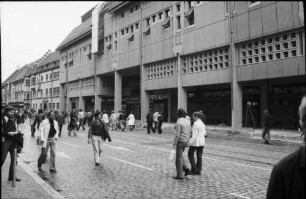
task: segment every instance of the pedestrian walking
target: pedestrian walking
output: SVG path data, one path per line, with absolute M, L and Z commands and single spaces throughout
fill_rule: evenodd
M 103 110 L 102 120 L 104 123 L 105 124 L 109 127 L 109 117 L 106 111 L 107 110 Z
M 202 162 L 203 150 L 205 145 L 205 141 L 206 129 L 205 125 L 199 117 L 200 112 L 195 112 L 194 111 L 193 116 L 194 123 L 192 127 L 192 135 L 188 145 L 189 147 L 188 154 L 188 158 L 190 162 L 191 166 L 191 174 L 200 175 L 201 175 L 202 167 Z M 195 163 L 194 153 L 196 152 L 197 162 Z
M 77 125 L 77 118 L 78 120 L 75 109 L 73 109 L 70 114 L 70 119 L 69 124 L 68 128 L 69 127 L 68 135 L 71 136 L 71 131 L 73 131 L 75 137 L 77 135 L 77 131 L 76 131 L 78 126 Z
M 56 144 L 58 137 L 59 130 L 58 129 L 58 123 L 55 119 L 55 114 L 52 110 L 48 113 L 48 117 L 43 120 L 40 126 L 39 133 L 40 131 L 42 146 L 42 153 L 38 160 L 38 169 L 41 169 L 41 167 L 44 162 L 43 157 L 46 157 L 49 150 L 50 148 L 50 172 L 57 172 L 55 165 L 56 153 Z
M 89 110 L 91 111 L 88 111 L 86 115 L 88 127 L 90 127 L 90 125 L 93 119 L 94 115 L 93 110 Z
M 57 118 L 56 117 L 56 121 L 58 122 L 59 133 L 58 136 L 61 137 L 62 129 L 62 128 L 65 123 L 65 115 L 63 110 L 62 112 L 60 112 Z
M 158 118 L 159 112 L 156 111 L 153 115 L 153 123 L 154 121 L 153 126 L 154 129 L 153 133 L 155 133 L 157 129 L 158 125 Z
M 132 111 L 130 111 L 130 113 L 127 119 L 128 125 L 130 129 L 130 131 L 134 131 L 133 130 L 135 127 L 135 117 Z
M 1 120 L 1 128 L 2 126 L 1 133 L 1 167 L 2 167 L 6 159 L 8 153 L 10 153 L 11 160 L 9 169 L 9 173 L 8 180 L 12 182 L 14 175 L 14 162 L 16 159 L 15 153 L 14 152 L 14 148 L 19 146 L 17 146 L 17 144 L 16 139 L 18 134 L 21 135 L 16 126 L 16 120 L 14 117 L 14 108 L 10 106 L 6 106 L 4 110 L 3 116 Z M 17 181 L 21 181 L 21 179 L 17 177 L 15 172 L 15 180 Z M 17 165 L 17 160 L 16 163 Z
M 81 110 L 83 109 L 79 109 L 78 118 L 79 122 L 78 120 L 79 124 L 77 128 L 77 132 L 79 130 L 82 125 L 83 132 L 85 130 L 84 121 L 85 115 L 83 111 Z
M 150 134 L 150 129 L 154 134 L 155 132 L 153 126 L 154 118 L 153 120 L 153 115 L 150 109 L 149 109 L 146 117 L 147 127 L 147 134 Z
M 162 133 L 162 129 L 161 129 L 163 122 L 163 111 L 161 111 L 158 116 L 158 126 L 157 130 L 158 128 L 158 133 L 161 134 Z
M 31 136 L 34 137 L 35 133 L 35 121 L 36 115 L 37 115 L 35 110 L 33 109 L 31 109 L 30 120 L 31 132 Z
M 177 175 L 172 178 L 181 180 L 185 177 L 184 176 L 183 172 L 185 172 L 185 176 L 189 174 L 189 170 L 183 156 L 184 151 L 188 144 L 190 139 L 190 135 L 191 127 L 190 122 L 186 117 L 186 113 L 184 109 L 180 108 L 177 112 L 177 117 L 178 119 L 175 125 L 175 131 L 176 131 L 174 140 L 173 145 L 173 149 L 177 150 L 176 151 L 176 163 L 175 161 L 176 167 Z
M 287 198 L 305 199 L 306 197 L 305 189 L 306 185 L 305 170 L 305 159 L 306 161 L 305 148 L 306 138 L 304 137 L 303 141 L 304 141 L 303 145 L 297 150 L 289 155 L 285 157 L 281 160 L 273 167 L 270 178 L 268 186 L 266 198 L 269 199 L 289 199 Z M 306 132 L 306 95 L 303 95 L 301 103 L 299 107 L 299 115 L 300 119 L 299 122 L 303 131 Z
M 102 147 L 102 142 L 106 140 L 106 137 L 108 137 L 108 140 L 111 141 L 108 133 L 105 127 L 107 127 L 106 126 L 102 120 L 102 117 L 100 112 L 96 112 L 94 116 L 94 120 L 91 123 L 91 125 L 88 132 L 88 144 L 92 143 L 93 148 L 95 165 L 98 166 L 99 166 L 100 162 L 100 156 L 103 150 Z
M 270 117 L 269 112 L 268 110 L 264 110 L 264 128 L 262 134 L 262 139 L 264 140 L 264 144 L 270 144 L 270 133 L 271 119 L 271 115 Z
M 120 128 L 123 132 L 125 130 L 126 124 L 126 117 L 124 113 L 125 112 L 119 111 L 120 114 L 118 119 L 119 121 Z
M 117 114 L 113 112 L 115 111 L 112 110 L 110 119 L 110 123 L 112 128 L 112 130 L 117 130 L 117 120 L 118 122 Z
M 42 109 L 39 109 L 34 122 L 34 127 L 37 125 L 36 129 L 39 130 L 41 122 L 42 122 L 45 116 Z M 40 143 L 40 138 L 41 140 L 40 135 L 41 134 L 37 135 L 37 139 L 36 140 L 38 146 Z
M 19 130 L 22 134 L 25 129 L 25 125 L 24 127 L 25 120 L 24 115 L 22 109 L 18 109 L 20 110 L 16 110 L 15 115 L 15 117 L 17 125 L 17 130 Z

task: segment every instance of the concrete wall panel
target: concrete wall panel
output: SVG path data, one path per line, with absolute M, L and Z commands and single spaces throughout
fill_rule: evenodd
M 250 37 L 259 36 L 257 35 L 262 35 L 262 22 L 261 9 L 256 9 L 249 12 L 249 21 L 250 33 Z
M 283 73 L 282 72 L 282 62 L 280 61 L 270 61 L 272 62 L 267 62 L 268 74 L 268 78 L 273 78 L 282 77 Z
M 271 5 L 263 7 L 262 9 L 263 25 L 263 34 L 267 34 L 271 32 L 277 31 L 277 23 L 276 12 L 276 8 L 275 4 L 271 4 Z
M 276 3 L 277 9 L 277 16 L 278 28 L 279 30 L 291 28 L 293 27 L 293 21 L 292 6 L 292 2 L 290 1 L 280 1 Z

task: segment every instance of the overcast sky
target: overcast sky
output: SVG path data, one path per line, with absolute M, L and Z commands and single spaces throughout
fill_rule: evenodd
M 16 70 L 17 66 L 21 67 L 38 59 L 44 55 L 49 49 L 53 52 L 56 48 L 70 32 L 70 31 L 81 23 L 81 16 L 102 1 L 88 1 L 62 2 L 58 1 L 46 2 L 27 2 L 23 1 L 19 2 L 6 2 L 0 1 L 1 31 L 1 83 L 11 74 Z

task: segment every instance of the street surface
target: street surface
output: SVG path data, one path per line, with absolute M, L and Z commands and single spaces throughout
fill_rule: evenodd
M 169 161 L 169 156 L 172 146 L 174 135 L 169 133 L 159 134 L 147 134 L 145 129 L 131 132 L 127 129 L 124 131 L 110 131 L 113 142 L 104 142 L 99 166 L 95 166 L 92 145 L 87 143 L 87 124 L 85 132 L 80 130 L 76 137 L 70 137 L 67 133 L 67 125 L 63 127 L 62 137 L 58 138 L 56 161 L 57 173 L 49 173 L 49 153 L 46 164 L 42 165 L 42 171 L 37 170 L 37 160 L 42 148 L 36 144 L 36 137 L 30 137 L 30 127 L 28 122 L 24 137 L 25 145 L 21 157 L 31 168 L 38 175 L 62 195 L 68 198 L 191 198 L 246 198 L 265 198 L 268 183 L 273 165 L 285 156 L 295 150 L 299 146 L 284 146 L 268 145 L 231 140 L 207 138 L 204 150 L 202 176 L 188 176 L 183 180 L 176 180 L 172 178 L 176 173 L 174 161 Z

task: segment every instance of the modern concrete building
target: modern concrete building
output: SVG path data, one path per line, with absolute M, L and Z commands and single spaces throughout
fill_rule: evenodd
M 268 108 L 273 118 L 273 128 L 298 128 L 298 117 L 297 110 L 300 98 L 305 91 L 305 40 L 303 3 L 296 1 L 281 2 L 277 1 L 176 1 L 172 2 L 150 1 L 135 2 L 129 1 L 115 1 L 97 7 L 83 16 L 82 24 L 75 28 L 60 45 L 61 67 L 60 79 L 62 96 L 61 101 L 68 103 L 67 109 L 92 107 L 99 109 L 133 111 L 137 119 L 144 121 L 148 109 L 155 111 L 163 111 L 165 120 L 173 123 L 176 119 L 176 110 L 183 107 L 190 113 L 201 109 L 207 116 L 207 124 L 216 125 L 222 123 L 231 126 L 233 130 L 248 126 L 263 127 L 263 110 Z M 95 47 L 93 51 L 88 51 L 91 45 Z

